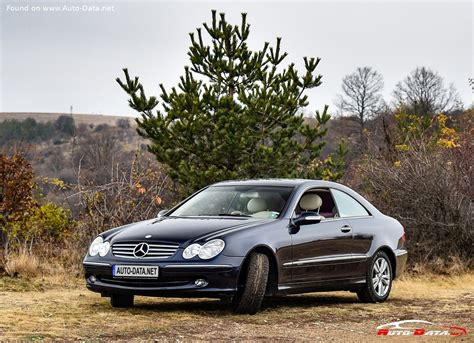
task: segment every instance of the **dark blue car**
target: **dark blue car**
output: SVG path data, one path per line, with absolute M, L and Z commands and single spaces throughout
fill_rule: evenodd
M 110 298 L 113 307 L 133 306 L 134 295 L 186 297 L 215 297 L 231 300 L 235 313 L 257 313 L 264 296 L 319 291 L 342 290 L 356 292 L 362 302 L 382 302 L 388 298 L 393 280 L 402 273 L 407 259 L 404 230 L 398 221 L 383 214 L 356 192 L 338 183 L 314 180 L 283 180 L 268 180 L 227 181 L 212 185 L 194 194 L 172 209 L 159 214 L 157 218 L 112 229 L 103 233 L 93 241 L 84 260 L 85 275 L 88 289 Z

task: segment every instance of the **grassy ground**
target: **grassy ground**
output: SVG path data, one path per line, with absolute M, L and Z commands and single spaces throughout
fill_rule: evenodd
M 112 309 L 107 299 L 86 290 L 81 280 L 60 277 L 32 280 L 0 278 L 0 341 L 17 339 L 28 340 L 40 339 L 99 340 L 122 340 L 126 341 L 161 340 L 175 341 L 194 340 L 324 341 L 361 341 L 384 340 L 375 335 L 377 326 L 389 322 L 408 319 L 425 320 L 436 323 L 467 327 L 469 332 L 473 327 L 474 289 L 474 273 L 456 277 L 439 277 L 433 276 L 421 278 L 407 277 L 396 282 L 389 301 L 382 304 L 360 304 L 353 294 L 347 292 L 317 293 L 268 299 L 261 312 L 253 316 L 231 314 L 229 310 L 215 299 L 167 299 L 138 297 L 134 309 Z M 470 331 L 464 341 L 472 341 L 473 337 Z M 425 338 L 427 342 L 435 338 Z

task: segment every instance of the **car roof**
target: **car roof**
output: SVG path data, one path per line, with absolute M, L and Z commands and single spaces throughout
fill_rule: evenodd
M 335 183 L 327 181 L 320 180 L 302 179 L 248 179 L 244 180 L 229 180 L 216 183 L 211 186 L 231 186 L 246 185 L 277 186 L 294 187 L 304 185 L 312 185 L 317 186 L 328 187 L 334 185 Z

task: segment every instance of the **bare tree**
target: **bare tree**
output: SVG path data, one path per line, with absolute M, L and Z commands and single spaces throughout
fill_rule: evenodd
M 383 99 L 380 93 L 383 88 L 383 77 L 376 71 L 369 67 L 358 67 L 356 71 L 344 77 L 342 81 L 342 94 L 338 96 L 337 105 L 342 114 L 352 116 L 356 119 L 360 127 L 360 144 L 365 145 L 364 133 L 366 121 L 377 113 L 383 105 Z
M 124 162 L 123 164 L 127 164 L 129 156 L 122 148 L 114 133 L 107 127 L 97 132 L 91 133 L 86 135 L 78 142 L 77 147 L 74 151 L 72 156 L 75 168 L 80 164 L 84 171 L 89 174 L 89 179 L 94 179 L 97 184 L 106 184 L 113 176 L 114 170 L 116 170 L 117 164 Z
M 436 72 L 426 67 L 417 67 L 402 81 L 397 84 L 394 91 L 394 97 L 397 105 L 402 107 L 407 111 L 423 116 L 430 115 L 462 109 L 462 103 L 456 90 L 452 84 L 445 86 L 443 78 Z

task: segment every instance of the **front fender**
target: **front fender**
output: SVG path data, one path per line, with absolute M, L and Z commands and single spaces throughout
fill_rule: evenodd
M 262 224 L 248 228 L 244 230 L 232 231 L 221 237 L 226 243 L 226 247 L 223 252 L 226 256 L 235 256 L 244 257 L 248 255 L 250 251 L 258 247 L 264 247 L 272 252 L 276 256 L 278 249 L 282 247 L 291 247 L 291 239 L 287 228 L 286 221 L 280 220 L 274 220 L 269 223 Z

